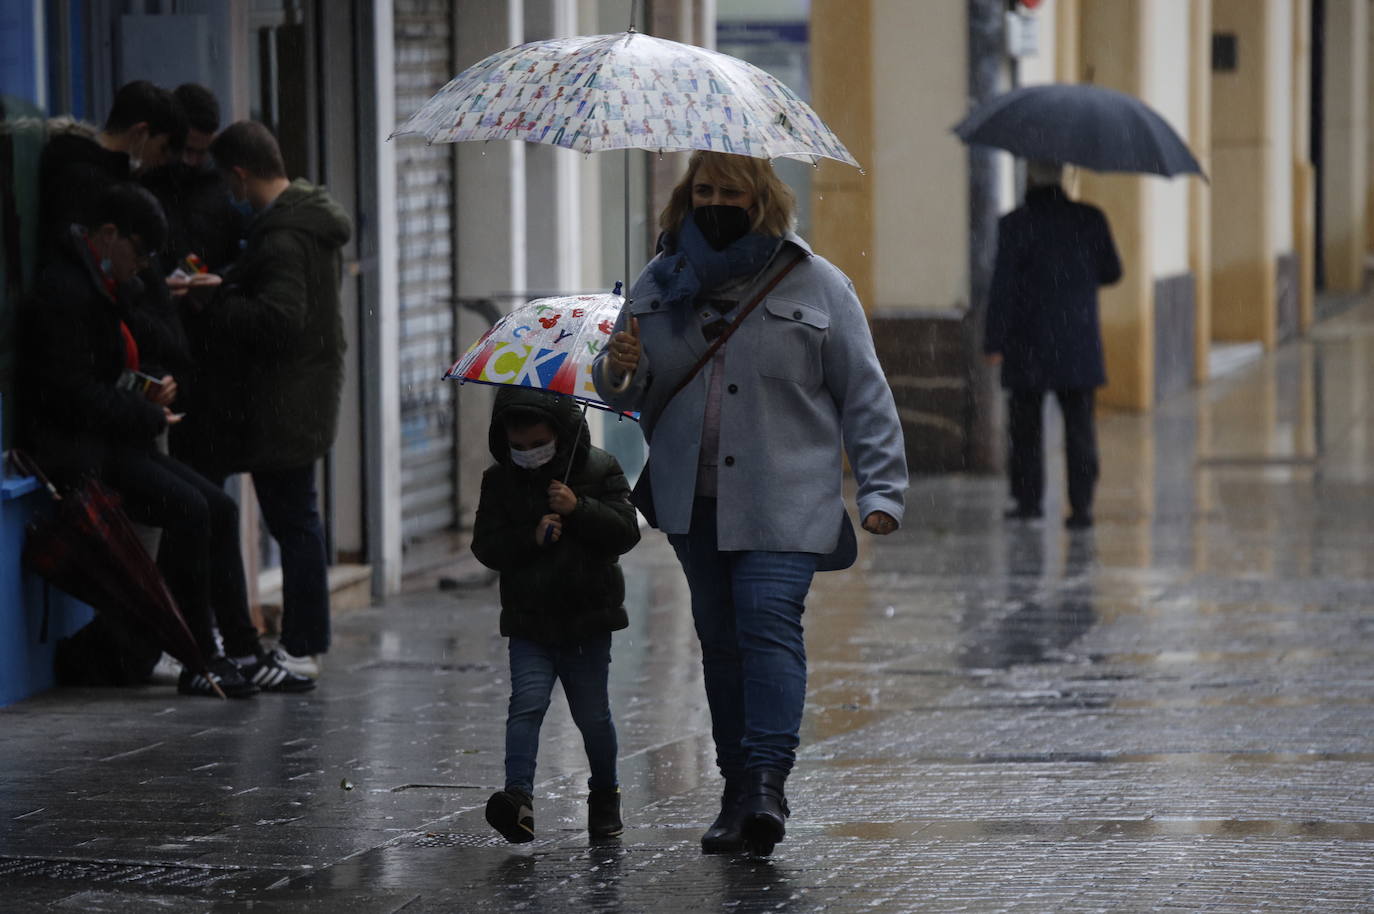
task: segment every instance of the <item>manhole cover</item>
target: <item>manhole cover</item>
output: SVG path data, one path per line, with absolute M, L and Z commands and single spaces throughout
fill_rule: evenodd
M 360 667 L 361 670 L 405 670 L 428 671 L 457 672 L 483 672 L 491 670 L 491 665 L 484 663 L 439 663 L 397 660 L 379 660 Z
M 180 887 L 199 888 L 213 885 L 237 874 L 238 870 L 174 865 L 163 865 L 113 861 L 12 857 L 0 857 L 0 880 L 26 878 L 78 881 L 88 883 L 113 883 L 160 887 Z
M 457 834 L 432 833 L 419 838 L 414 846 L 421 847 L 446 848 L 469 848 L 502 846 L 509 844 L 503 838 L 496 836 Z

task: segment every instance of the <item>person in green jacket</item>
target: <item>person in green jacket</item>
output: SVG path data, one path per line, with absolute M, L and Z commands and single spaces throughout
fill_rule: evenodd
M 505 788 L 492 795 L 486 807 L 487 821 L 511 843 L 534 839 L 532 795 L 540 727 L 556 680 L 561 681 L 574 721 L 582 734 L 590 768 L 587 829 L 593 838 L 612 838 L 622 833 L 616 760 L 618 745 L 607 694 L 612 632 L 628 627 L 624 579 L 617 559 L 640 541 L 639 526 L 624 473 L 612 455 L 591 445 L 584 417 L 573 399 L 533 388 L 501 387 L 494 404 L 488 443 L 496 462 L 483 476 L 471 547 L 478 561 L 500 573 L 500 635 L 508 637 L 511 687 L 505 738 Z
M 200 309 L 191 289 L 185 322 L 196 367 L 186 395 L 184 428 L 179 425 L 173 451 L 217 483 L 231 473 L 251 473 L 259 506 L 282 555 L 283 613 L 277 661 L 294 673 L 315 677 L 331 639 L 326 550 L 315 480 L 317 463 L 331 448 L 336 434 L 346 346 L 340 303 L 342 248 L 352 235 L 350 218 L 325 190 L 302 179 L 290 180 L 275 137 L 263 124 L 241 120 L 224 129 L 211 143 L 211 153 L 233 199 L 253 213 L 242 255 L 226 273 L 221 291 Z

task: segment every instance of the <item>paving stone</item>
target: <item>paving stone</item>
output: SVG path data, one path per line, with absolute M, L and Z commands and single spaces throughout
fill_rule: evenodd
M 486 794 L 500 785 L 507 676 L 495 588 L 406 595 L 342 617 L 319 691 L 227 703 L 176 696 L 171 686 L 51 692 L 0 712 L 0 907 L 3 911 L 530 912 L 807 912 L 1374 911 L 1374 433 L 1362 398 L 1374 385 L 1373 335 L 1374 303 L 1333 323 L 1342 347 L 1303 342 L 1151 414 L 1102 416 L 1103 477 L 1094 531 L 1070 536 L 1060 528 L 1062 458 L 1053 454 L 1044 523 L 1004 524 L 1005 481 L 965 475 L 914 479 L 904 529 L 888 540 L 865 539 L 855 568 L 818 577 L 806 613 L 810 675 L 802 748 L 787 790 L 795 813 L 772 859 L 702 856 L 697 838 L 715 812 L 720 791 L 685 585 L 666 541 L 653 532 L 625 562 L 631 627 L 616 636 L 611 678 L 627 829 L 620 842 L 589 844 L 585 831 L 586 758 L 560 694 L 545 721 L 536 792 L 537 841 L 507 846 L 482 820 Z M 1319 414 L 1327 446 L 1313 467 L 1283 463 L 1311 443 Z M 1325 374 L 1318 403 L 1310 379 L 1320 356 Z

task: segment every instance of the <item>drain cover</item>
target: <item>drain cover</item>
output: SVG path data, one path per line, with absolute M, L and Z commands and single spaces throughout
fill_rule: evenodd
M 113 883 L 159 887 L 183 887 L 196 888 L 210 886 L 237 874 L 238 870 L 112 861 L 14 857 L 0 857 L 0 879 L 34 878 L 97 883 Z
M 449 848 L 470 848 L 504 846 L 508 843 L 502 838 L 497 836 L 458 834 L 430 833 L 418 839 L 415 846 L 420 847 Z
M 484 663 L 453 663 L 395 660 L 379 660 L 364 665 L 358 669 L 365 670 L 388 670 L 403 671 L 407 670 L 441 672 L 485 672 L 491 670 L 491 665 Z

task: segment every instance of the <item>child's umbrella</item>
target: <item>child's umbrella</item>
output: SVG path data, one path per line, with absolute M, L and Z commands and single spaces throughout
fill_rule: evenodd
M 535 299 L 513 310 L 485 332 L 443 376 L 447 379 L 499 386 L 519 386 L 537 388 L 573 398 L 582 404 L 584 417 L 589 405 L 638 421 L 638 413 L 618 411 L 600 398 L 592 379 L 593 360 L 609 342 L 616 319 L 624 303 L 619 281 L 613 293 Z M 580 426 L 572 450 L 574 456 L 580 439 Z M 573 463 L 570 456 L 565 482 Z

